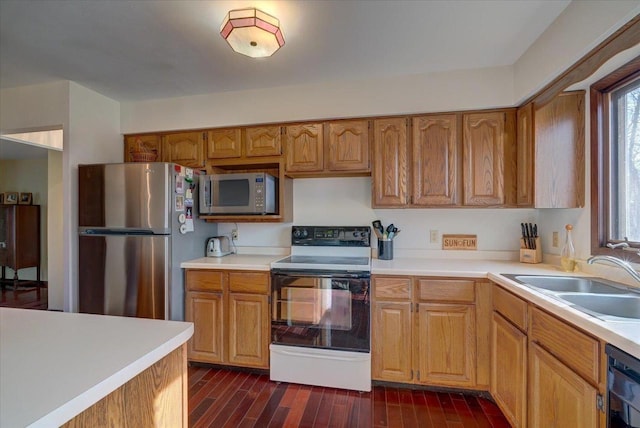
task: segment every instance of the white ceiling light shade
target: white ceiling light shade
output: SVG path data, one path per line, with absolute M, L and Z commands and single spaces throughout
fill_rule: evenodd
M 226 40 L 233 50 L 241 54 L 254 58 L 269 57 L 285 44 L 284 38 L 280 28 L 278 19 L 255 8 L 231 10 L 227 15 L 223 21 L 220 34 Z

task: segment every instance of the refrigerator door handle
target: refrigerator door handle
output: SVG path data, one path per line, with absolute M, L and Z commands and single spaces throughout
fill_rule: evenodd
M 91 235 L 154 235 L 153 231 L 146 229 L 92 229 L 80 229 L 80 234 Z

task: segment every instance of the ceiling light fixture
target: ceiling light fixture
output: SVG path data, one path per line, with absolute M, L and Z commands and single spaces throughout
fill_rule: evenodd
M 231 10 L 227 15 L 223 21 L 220 34 L 224 38 L 234 51 L 253 58 L 269 57 L 285 44 L 282 32 L 280 28 L 278 19 L 255 8 L 246 8 L 248 9 Z

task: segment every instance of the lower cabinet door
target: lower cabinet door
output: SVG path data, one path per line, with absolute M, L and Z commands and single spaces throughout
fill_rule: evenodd
M 421 303 L 418 306 L 418 325 L 417 329 L 419 382 L 429 384 L 451 386 L 475 387 L 476 358 L 475 309 L 474 305 L 460 305 Z
M 229 364 L 252 367 L 269 368 L 269 347 L 270 325 L 268 296 L 264 295 L 236 293 L 229 293 Z
M 223 293 L 197 292 L 186 292 L 185 319 L 194 323 L 194 334 L 188 342 L 188 356 L 189 360 L 202 362 L 217 363 L 222 363 L 224 358 L 223 335 L 224 328 L 223 297 Z
M 494 311 L 492 322 L 491 349 L 491 394 L 512 426 L 516 428 L 526 426 L 527 360 L 527 336 L 515 327 L 499 314 Z
M 372 332 L 372 379 L 399 382 L 408 382 L 412 380 L 412 342 L 411 338 L 412 330 L 411 325 L 412 315 L 410 302 L 374 302 L 373 307 Z
M 529 426 L 537 428 L 586 428 L 597 427 L 597 390 L 569 368 L 562 363 L 535 343 L 531 343 L 529 350 Z

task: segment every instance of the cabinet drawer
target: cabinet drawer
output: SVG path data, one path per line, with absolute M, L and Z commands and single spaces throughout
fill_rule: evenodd
M 235 292 L 254 293 L 265 294 L 269 294 L 269 274 L 265 272 L 229 272 L 229 292 Z
M 527 302 L 496 285 L 494 285 L 493 292 L 493 308 L 522 331 L 526 332 L 527 326 Z
M 599 358 L 601 351 L 599 341 L 546 313 L 533 307 L 529 336 L 531 340 L 538 343 L 557 358 L 578 373 L 585 379 L 595 384 L 599 384 Z
M 222 291 L 224 280 L 224 273 L 215 271 L 205 270 L 187 270 L 186 275 L 186 288 L 190 291 Z
M 475 303 L 475 283 L 471 280 L 453 280 L 431 279 L 418 279 L 418 296 L 420 300 L 451 302 L 456 302 Z
M 411 299 L 411 277 L 373 277 L 373 290 L 374 298 L 379 300 L 394 299 L 400 299 L 407 300 Z

